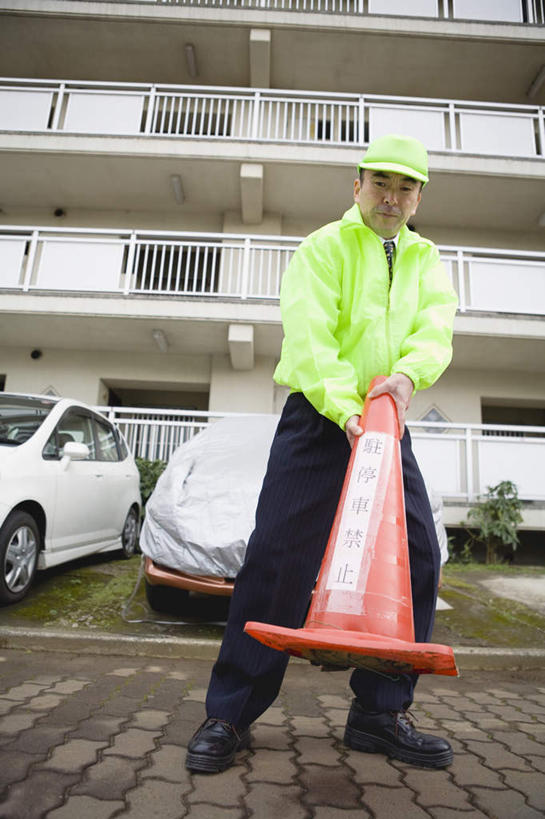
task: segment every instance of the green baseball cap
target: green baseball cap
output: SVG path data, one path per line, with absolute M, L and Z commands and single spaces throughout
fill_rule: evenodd
M 420 141 L 412 137 L 391 134 L 376 138 L 370 143 L 362 160 L 358 166 L 358 170 L 367 169 L 398 173 L 421 181 L 424 185 L 429 181 L 428 172 L 428 160 L 426 148 Z

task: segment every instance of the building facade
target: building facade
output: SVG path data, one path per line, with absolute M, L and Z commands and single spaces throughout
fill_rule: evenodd
M 0 0 L 0 378 L 6 391 L 65 394 L 95 405 L 117 407 L 136 448 L 155 440 L 145 455 L 167 456 L 182 418 L 186 429 L 224 412 L 279 412 L 286 394 L 271 381 L 282 341 L 278 296 L 282 273 L 301 236 L 341 215 L 350 205 L 355 168 L 369 140 L 388 132 L 412 133 L 429 147 L 431 176 L 413 225 L 438 245 L 460 299 L 451 367 L 433 388 L 416 394 L 409 414 L 426 478 L 445 496 L 447 523 L 458 524 L 471 501 L 489 485 L 504 479 L 515 480 L 525 501 L 525 527 L 545 529 L 545 0 L 157 0 Z

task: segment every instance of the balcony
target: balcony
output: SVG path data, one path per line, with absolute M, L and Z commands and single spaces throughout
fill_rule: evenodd
M 0 226 L 0 289 L 16 292 L 111 294 L 127 297 L 142 296 L 154 297 L 169 296 L 221 300 L 261 300 L 278 302 L 282 274 L 302 238 L 286 236 L 246 236 L 238 234 L 171 233 L 109 230 L 62 229 Z M 459 297 L 460 313 L 485 313 L 545 316 L 545 254 L 503 249 L 439 246 L 441 256 Z
M 507 245 L 541 249 L 545 136 L 544 107 L 398 97 L 158 85 L 6 81 L 0 85 L 0 175 L 3 181 L 3 210 L 65 209 L 169 212 L 190 229 L 213 231 L 221 229 L 226 211 L 244 212 L 247 199 L 253 212 L 248 223 L 259 223 L 264 213 L 281 215 L 285 233 L 300 234 L 339 217 L 350 204 L 354 170 L 366 141 L 386 132 L 404 131 L 423 139 L 430 149 L 432 179 L 419 208 L 417 224 L 427 236 L 435 226 L 454 233 L 471 227 L 475 237 L 470 244 L 480 244 L 479 232 L 487 231 L 486 245 L 495 246 L 491 233 L 499 232 Z M 258 166 L 263 180 L 258 196 L 250 195 L 242 171 L 247 163 Z M 174 173 L 181 176 L 185 198 L 181 206 L 174 198 L 169 179 Z
M 208 86 L 295 88 L 317 91 L 410 95 L 518 103 L 543 103 L 543 87 L 527 98 L 530 85 L 540 77 L 545 37 L 542 0 L 368 0 L 359 3 L 334 0 L 196 0 L 192 3 L 84 0 L 2 0 L 0 34 L 0 76 L 50 78 L 123 82 L 196 83 Z M 184 58 L 184 44 L 192 44 L 197 65 L 190 68 Z M 252 32 L 257 28 L 270 42 L 252 42 Z M 388 71 L 383 68 L 386 54 Z
M 409 421 L 414 450 L 425 478 L 447 501 L 462 505 L 473 502 L 490 486 L 507 479 L 516 483 L 521 499 L 528 501 L 545 501 L 545 427 L 520 427 L 497 425 L 460 424 Z M 212 414 L 204 412 L 193 412 L 113 407 L 101 407 L 100 410 L 119 426 L 135 456 L 153 460 L 158 459 L 167 461 L 176 448 L 218 418 L 232 413 Z
M 452 4 L 444 0 L 411 0 L 410 4 L 400 0 L 141 0 L 141 2 L 151 2 L 184 6 L 243 9 L 257 9 L 265 11 L 287 11 L 292 12 L 361 15 L 377 15 L 430 18 L 467 21 L 515 23 L 524 23 L 538 25 L 545 23 L 545 8 L 543 0 L 505 0 L 501 3 L 470 0 L 453 0 Z
M 432 152 L 526 158 L 543 158 L 545 154 L 545 107 L 374 95 L 261 90 L 183 86 L 68 82 L 2 79 L 0 83 L 0 130 L 33 133 L 204 139 L 362 147 L 369 141 L 386 133 L 401 131 L 421 139 Z
M 243 10 L 294 12 L 311 14 L 372 15 L 426 18 L 445 20 L 541 25 L 545 22 L 545 8 L 543 0 L 504 0 L 500 3 L 492 0 L 411 0 L 410 4 L 400 0 L 128 0 L 130 2 L 172 6 Z M 74 0 L 68 0 L 68 5 L 75 4 Z

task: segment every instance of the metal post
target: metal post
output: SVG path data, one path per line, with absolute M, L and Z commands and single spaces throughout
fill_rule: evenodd
M 57 97 L 57 102 L 51 126 L 52 131 L 58 130 L 60 121 L 61 111 L 64 101 L 65 87 L 66 89 L 65 83 L 61 83 L 58 90 Z
M 464 254 L 462 250 L 458 250 L 456 255 L 457 257 L 457 276 L 458 284 L 459 308 L 461 312 L 465 312 L 467 308 L 466 298 L 465 277 L 465 271 Z
M 454 103 L 449 103 L 448 108 L 448 126 L 450 146 L 450 150 L 455 151 L 462 147 L 457 145 L 456 123 L 456 116 L 455 107 Z
M 152 123 L 154 114 L 156 95 L 156 86 L 152 84 L 149 94 L 148 108 L 144 128 L 144 134 L 151 134 Z
M 474 488 L 473 462 L 472 441 L 471 427 L 467 425 L 465 432 L 466 460 L 466 480 L 468 501 L 471 502 L 475 495 Z
M 545 108 L 541 107 L 538 110 L 538 120 L 539 146 L 540 152 L 539 154 L 542 158 L 545 157 Z
M 254 140 L 258 138 L 259 119 L 260 107 L 260 92 L 256 91 L 254 97 L 254 107 L 252 120 L 251 133 L 250 138 Z
M 358 102 L 358 120 L 359 136 L 359 140 L 358 144 L 363 146 L 365 141 L 365 104 L 364 97 L 360 95 Z
M 23 291 L 28 292 L 32 278 L 36 255 L 39 232 L 38 230 L 33 230 L 31 240 L 23 284 Z
M 248 294 L 249 277 L 251 242 L 250 238 L 246 237 L 244 241 L 243 260 L 242 271 L 241 290 L 240 299 L 246 299 Z
M 136 232 L 132 231 L 130 235 L 125 274 L 125 279 L 124 294 L 128 295 L 130 292 L 132 280 L 133 267 L 136 247 Z

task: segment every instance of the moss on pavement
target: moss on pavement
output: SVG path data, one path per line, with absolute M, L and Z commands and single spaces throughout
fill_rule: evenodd
M 35 584 L 26 599 L 17 604 L 0 609 L 0 624 L 4 626 L 35 627 L 43 626 L 52 629 L 76 629 L 147 636 L 170 635 L 198 637 L 220 637 L 227 612 L 228 601 L 218 598 L 196 598 L 180 605 L 179 611 L 162 614 L 152 611 L 146 601 L 143 579 L 131 601 L 138 578 L 141 562 L 140 555 L 125 561 L 113 553 L 93 556 L 38 573 Z M 441 598 L 453 608 L 438 611 L 432 641 L 448 644 L 518 648 L 527 647 L 543 647 L 545 643 L 545 615 L 523 604 L 494 595 L 482 584 L 483 580 L 499 575 L 503 577 L 532 577 L 545 584 L 545 567 L 487 567 L 475 564 L 467 566 L 453 564 L 446 566 Z
M 520 648 L 542 648 L 545 644 L 545 614 L 519 602 L 494 595 L 482 582 L 499 575 L 505 578 L 532 578 L 545 585 L 545 567 L 506 567 L 502 565 L 490 567 L 474 564 L 467 566 L 453 564 L 445 567 L 443 586 L 439 595 L 453 609 L 437 611 L 433 641 L 456 645 Z

